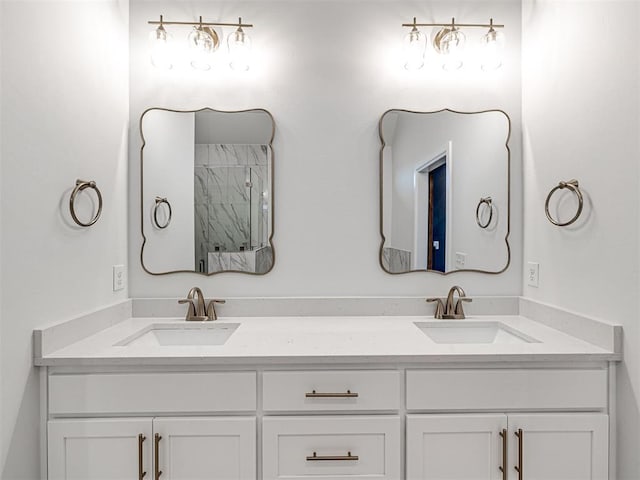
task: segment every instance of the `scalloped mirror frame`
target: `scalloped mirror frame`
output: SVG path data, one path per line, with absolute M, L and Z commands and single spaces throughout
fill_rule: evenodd
M 496 275 L 505 272 L 510 265 L 511 257 L 511 250 L 509 242 L 511 219 L 510 220 L 511 208 L 511 152 L 509 146 L 509 142 L 511 135 L 511 120 L 509 116 L 505 111 L 498 109 L 493 109 L 478 111 L 466 112 L 445 108 L 434 111 L 416 111 L 405 109 L 389 109 L 383 113 L 379 121 L 378 127 L 381 144 L 379 158 L 379 212 L 380 220 L 379 225 L 381 238 L 381 242 L 379 250 L 379 262 L 380 266 L 384 272 L 393 275 L 400 275 L 414 273 L 432 273 L 444 276 L 461 272 L 472 272 Z M 383 121 L 385 116 L 392 112 L 399 112 L 417 114 L 433 114 L 445 112 L 468 115 L 497 112 L 506 116 L 508 128 L 505 144 L 507 155 L 507 225 L 505 237 L 505 242 L 507 254 L 507 259 L 504 267 L 496 271 L 492 271 L 476 269 L 466 269 L 454 270 L 447 272 L 442 272 L 435 270 L 410 270 L 399 272 L 391 272 L 384 267 L 383 258 L 383 253 L 386 240 L 383 227 L 384 223 L 383 213 L 384 191 L 383 169 L 384 151 L 386 144 L 383 133 Z
M 273 243 L 275 210 L 274 212 L 274 165 L 275 163 L 273 147 L 273 142 L 275 134 L 275 120 L 272 114 L 268 110 L 260 108 L 241 110 L 219 110 L 208 107 L 192 110 L 181 110 L 158 107 L 152 107 L 145 110 L 141 115 L 139 122 L 139 130 L 142 141 L 142 145 L 140 149 L 140 214 L 141 232 L 143 240 L 140 252 L 140 262 L 142 267 L 145 272 L 151 275 L 158 276 L 181 273 L 189 273 L 206 276 L 227 273 L 239 273 L 258 276 L 267 274 L 273 270 L 276 260 L 276 251 Z M 146 142 L 142 126 L 145 115 L 149 112 L 154 110 L 158 110 L 176 113 L 195 113 L 205 111 L 211 111 L 219 113 L 233 113 L 262 112 L 268 115 L 272 124 L 271 134 L 269 140 L 268 147 L 271 154 L 269 165 L 271 174 L 269 179 L 271 214 L 271 220 L 269 223 L 270 230 L 268 239 L 272 254 L 272 261 L 269 269 L 264 272 L 257 273 L 238 270 L 226 270 L 208 273 L 191 270 L 177 270 L 165 272 L 154 272 L 147 268 L 144 262 L 144 250 L 147 240 L 144 230 L 144 149 Z

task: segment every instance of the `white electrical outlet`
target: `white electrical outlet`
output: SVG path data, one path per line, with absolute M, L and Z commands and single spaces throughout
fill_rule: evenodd
M 113 291 L 120 291 L 126 288 L 126 276 L 125 269 L 124 265 L 113 265 Z
M 537 288 L 539 285 L 539 263 L 528 262 L 527 273 L 527 281 L 528 285 Z
M 462 252 L 456 252 L 455 257 L 455 265 L 456 269 L 463 269 L 465 266 L 467 254 Z

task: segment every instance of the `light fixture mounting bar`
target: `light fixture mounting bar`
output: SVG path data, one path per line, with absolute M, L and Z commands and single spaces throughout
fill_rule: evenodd
M 455 27 L 466 27 L 489 28 L 505 28 L 505 24 L 493 24 L 492 22 L 488 24 L 454 23 Z M 452 27 L 452 21 L 447 23 L 403 23 L 402 26 L 405 27 L 427 27 L 431 26 L 438 27 Z
M 228 27 L 251 28 L 255 26 L 252 24 L 245 24 L 240 21 L 236 23 L 211 22 L 193 21 L 188 22 L 172 21 L 166 21 L 162 19 L 158 21 L 148 21 L 148 24 L 153 25 L 175 25 L 198 26 L 215 26 Z

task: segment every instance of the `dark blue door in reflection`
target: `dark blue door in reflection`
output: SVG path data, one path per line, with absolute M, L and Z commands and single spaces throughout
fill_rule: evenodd
M 440 166 L 429 172 L 430 177 L 429 180 L 429 220 L 430 242 L 429 269 L 445 272 L 446 244 L 446 162 Z

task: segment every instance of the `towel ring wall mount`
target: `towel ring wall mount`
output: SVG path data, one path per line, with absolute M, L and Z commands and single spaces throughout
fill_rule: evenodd
M 476 221 L 479 227 L 483 229 L 488 228 L 491 223 L 493 215 L 493 207 L 492 198 L 489 196 L 480 199 L 477 206 L 476 211 Z M 480 217 L 480 210 L 482 205 L 486 205 L 489 210 L 489 217 L 487 221 L 483 223 Z
M 166 197 L 162 197 L 156 196 L 155 199 L 155 204 L 153 210 L 153 221 L 155 226 L 159 229 L 164 229 L 168 227 L 171 222 L 172 218 L 172 208 L 169 202 Z M 161 224 L 158 219 L 158 212 L 162 204 L 166 204 L 168 211 L 168 216 L 164 224 Z
M 75 187 L 71 194 L 69 203 L 70 213 L 72 218 L 76 224 L 82 227 L 89 227 L 95 224 L 101 216 L 103 205 L 103 201 L 101 193 L 94 180 L 88 181 L 77 179 Z M 92 219 L 88 222 L 81 221 L 78 217 L 75 210 L 75 204 L 78 194 L 87 189 L 93 189 L 97 197 L 98 203 L 97 211 Z
M 545 213 L 548 220 L 554 225 L 561 227 L 568 226 L 576 222 L 583 210 L 584 204 L 584 200 L 583 195 L 580 189 L 578 180 L 574 179 L 566 182 L 562 181 L 550 191 L 546 199 L 545 206 Z M 569 220 L 565 222 L 561 222 L 552 217 L 549 210 L 549 206 L 551 198 L 556 191 L 566 189 L 568 189 L 575 194 L 578 200 L 578 207 L 574 216 Z

